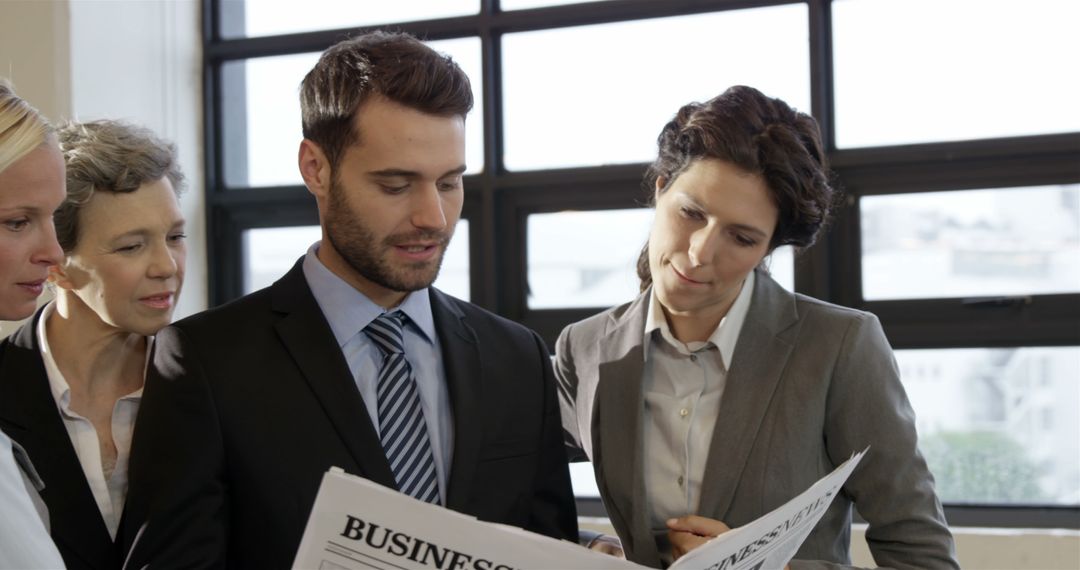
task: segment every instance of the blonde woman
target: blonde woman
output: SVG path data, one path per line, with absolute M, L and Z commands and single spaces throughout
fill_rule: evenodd
M 69 568 L 118 568 L 123 559 L 114 542 L 127 492 L 127 459 L 153 335 L 170 322 L 183 279 L 185 258 L 184 220 L 176 197 L 182 180 L 173 148 L 146 130 L 119 122 L 102 121 L 61 127 L 59 137 L 67 168 L 67 197 L 54 216 L 63 256 L 51 269 L 49 279 L 55 285 L 56 299 L 40 309 L 33 320 L 0 345 L 0 411 L 28 427 L 24 445 L 47 485 L 43 495 L 52 515 L 52 534 Z
M 52 129 L 39 113 L 17 95 L 0 79 L 0 320 L 20 320 L 32 314 L 51 265 L 58 263 L 62 255 L 53 226 L 52 213 L 64 198 L 64 164 Z M 38 491 L 43 486 L 21 446 L 9 437 L 22 437 L 24 426 L 10 422 L 6 412 L 12 404 L 0 398 L 0 513 L 0 568 L 58 568 L 64 565 L 48 534 L 46 511 Z

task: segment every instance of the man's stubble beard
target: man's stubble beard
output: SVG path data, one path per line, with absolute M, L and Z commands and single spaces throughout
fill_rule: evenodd
M 370 230 L 363 226 L 344 198 L 344 192 L 337 180 L 333 180 L 330 187 L 328 208 L 324 222 L 328 239 L 341 258 L 362 277 L 384 288 L 395 291 L 406 292 L 421 290 L 431 285 L 437 277 L 453 230 L 441 232 L 420 230 L 410 233 L 390 235 L 380 242 Z M 439 242 L 440 249 L 436 258 L 428 262 L 393 264 L 386 259 L 386 255 L 395 244 L 418 240 Z

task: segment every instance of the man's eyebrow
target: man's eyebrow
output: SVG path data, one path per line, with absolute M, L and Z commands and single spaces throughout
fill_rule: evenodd
M 369 171 L 367 175 L 381 177 L 400 177 L 413 178 L 419 176 L 418 172 L 409 170 L 394 168 L 390 168 L 374 171 Z
M 467 167 L 465 164 L 462 164 L 457 167 L 446 172 L 439 178 L 444 178 L 448 176 L 455 175 L 461 175 L 466 171 Z
M 389 178 L 390 177 L 415 178 L 422 176 L 419 172 L 411 170 L 396 168 L 388 168 L 380 170 L 370 171 L 366 174 L 370 176 Z M 438 177 L 443 178 L 453 175 L 459 175 L 465 172 L 467 167 L 463 164 L 446 172 Z

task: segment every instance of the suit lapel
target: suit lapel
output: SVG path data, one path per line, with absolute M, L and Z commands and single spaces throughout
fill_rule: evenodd
M 298 366 L 361 471 L 360 475 L 382 485 L 396 489 L 396 483 L 375 430 L 341 350 L 327 321 L 310 290 L 302 273 L 302 259 L 272 287 L 273 309 L 285 314 L 275 327 L 280 339 Z
M 49 508 L 51 534 L 61 550 L 76 555 L 91 567 L 115 563 L 112 541 L 53 398 L 36 338 L 37 325 L 42 313 L 40 309 L 32 321 L 24 325 L 9 339 L 0 368 L 0 424 L 9 436 L 23 446 L 46 486 L 40 495 Z
M 601 342 L 595 407 L 593 411 L 594 440 L 593 449 L 598 451 L 599 466 L 609 493 L 613 498 L 630 497 L 630 513 L 616 513 L 616 517 L 628 524 L 632 543 L 627 549 L 635 553 L 635 562 L 655 565 L 659 563 L 659 555 L 648 524 L 648 503 L 645 497 L 642 428 L 643 408 L 644 330 L 650 292 L 646 292 L 638 297 L 620 317 L 615 318 Z M 607 508 L 617 508 L 619 500 L 611 500 Z
M 480 353 L 475 334 L 451 299 L 432 287 L 430 293 L 432 311 L 441 351 L 454 423 L 454 446 L 447 487 L 446 507 L 462 512 L 468 506 L 472 478 L 484 439 L 482 428 L 483 423 L 475 420 L 481 413 L 480 407 L 484 391 Z
M 782 334 L 798 319 L 794 296 L 780 287 L 766 274 L 760 271 L 756 274 L 753 298 L 737 342 L 727 380 L 705 467 L 699 513 L 723 519 L 732 502 L 748 458 L 794 344 Z

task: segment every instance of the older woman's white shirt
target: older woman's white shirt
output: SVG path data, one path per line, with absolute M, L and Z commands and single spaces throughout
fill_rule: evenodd
M 111 537 L 115 539 L 125 500 L 128 482 L 128 461 L 134 425 L 142 394 L 142 388 L 119 399 L 115 404 L 112 415 L 112 438 L 117 451 L 116 464 L 111 474 L 106 476 L 102 462 L 100 440 L 93 423 L 70 409 L 70 387 L 57 365 L 49 346 L 46 331 L 46 321 L 55 308 L 54 303 L 50 303 L 43 312 L 36 331 L 40 349 L 54 399 L 85 476 Z M 149 359 L 153 337 L 148 337 L 147 354 Z

